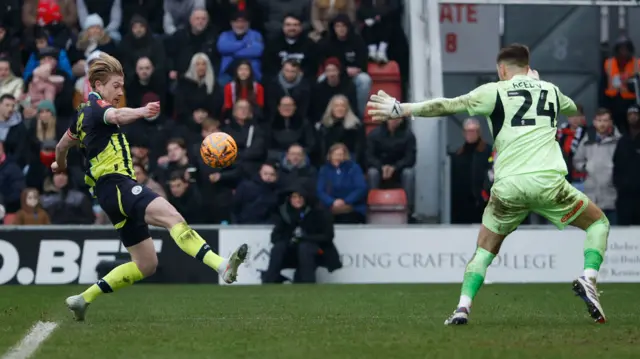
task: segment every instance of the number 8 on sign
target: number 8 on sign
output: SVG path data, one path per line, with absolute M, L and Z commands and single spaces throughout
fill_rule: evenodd
M 445 39 L 445 48 L 446 52 L 451 53 L 456 52 L 457 50 L 457 35 L 454 33 L 447 33 Z

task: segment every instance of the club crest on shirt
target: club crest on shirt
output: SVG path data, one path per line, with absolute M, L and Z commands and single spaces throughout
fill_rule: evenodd
M 133 195 L 137 195 L 141 193 L 142 191 L 142 187 L 139 185 L 137 185 L 133 187 L 131 191 Z
M 103 100 L 98 100 L 96 101 L 99 106 L 103 108 L 110 106 L 110 105 L 107 101 Z

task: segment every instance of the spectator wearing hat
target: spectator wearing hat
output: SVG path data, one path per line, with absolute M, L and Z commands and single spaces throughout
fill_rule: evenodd
M 165 116 L 161 112 L 156 118 L 144 118 L 129 124 L 121 126 L 122 130 L 127 136 L 127 138 L 147 138 L 152 147 L 154 153 L 162 152 L 165 147 L 164 138 L 165 125 L 167 121 Z M 152 102 L 161 102 L 159 95 L 153 92 L 147 92 L 141 97 L 138 107 L 143 107 Z
M 306 119 L 309 114 L 309 109 L 311 97 L 311 86 L 308 80 L 304 76 L 299 62 L 293 59 L 289 59 L 284 62 L 281 70 L 276 77 L 265 85 L 267 97 L 265 104 L 265 117 L 270 118 L 274 116 L 278 113 L 278 106 L 281 99 L 286 96 L 293 98 L 296 104 L 296 115 Z
M 613 182 L 618 194 L 617 198 L 616 207 L 619 225 L 640 225 L 640 114 L 640 108 L 636 105 L 629 107 L 627 113 L 628 133 L 624 134 L 618 142 L 613 158 Z
M 267 39 L 264 54 L 262 59 L 264 76 L 270 81 L 277 76 L 286 62 L 294 63 L 298 63 L 300 71 L 307 79 L 315 78 L 318 67 L 318 63 L 314 56 L 316 48 L 316 44 L 304 34 L 303 29 L 302 19 L 298 16 L 294 14 L 287 14 L 284 18 L 281 26 L 281 30 L 276 36 Z
M 164 12 L 163 23 L 164 33 L 168 35 L 172 35 L 180 30 L 187 29 L 191 26 L 193 28 L 193 16 L 196 11 L 202 11 L 206 13 L 205 5 L 206 1 L 204 0 L 164 0 Z
M 90 14 L 82 23 L 82 31 L 79 36 L 76 46 L 77 54 L 76 52 L 77 60 L 86 59 L 92 52 L 97 51 L 104 52 L 113 56 L 117 55 L 116 52 L 117 49 L 115 43 L 109 33 L 105 31 L 103 19 L 97 14 Z
M 68 77 L 73 78 L 73 73 L 71 64 L 68 53 L 65 49 L 61 49 L 50 42 L 50 36 L 46 30 L 42 28 L 36 28 L 35 32 L 34 41 L 31 47 L 33 50 L 30 55 L 23 72 L 23 79 L 26 81 L 32 76 L 34 69 L 40 65 L 40 58 L 45 52 L 57 58 L 57 70 L 61 71 L 68 75 Z
M 38 28 L 44 28 L 50 36 L 50 45 L 65 49 L 67 43 L 71 38 L 74 31 L 76 31 L 78 22 L 76 0 L 25 0 L 22 9 L 22 19 L 25 29 L 25 34 L 27 38 L 33 38 Z
M 169 73 L 169 79 L 176 81 L 185 73 L 189 67 L 193 57 L 197 53 L 204 53 L 211 62 L 214 67 L 219 62 L 216 46 L 218 32 L 214 24 L 209 21 L 209 15 L 205 10 L 197 8 L 191 12 L 189 19 L 189 26 L 179 30 L 172 35 L 166 48 Z M 177 3 L 187 4 L 191 1 L 181 1 Z M 165 1 L 166 6 L 169 1 Z
M 28 132 L 20 112 L 15 110 L 16 106 L 16 99 L 10 94 L 0 95 L 0 141 L 3 142 L 3 149 L 2 153 L 12 157 L 20 168 L 24 168 L 28 161 Z
M 360 35 L 356 33 L 354 26 L 349 17 L 345 14 L 338 14 L 330 24 L 329 34 L 320 44 L 319 56 L 324 59 L 332 57 L 337 57 L 342 63 L 349 78 L 355 84 L 358 104 L 357 108 L 357 112 L 360 117 L 363 117 L 371 88 L 372 84 L 372 78 L 367 74 L 368 66 L 367 48 L 364 41 Z
M 123 38 L 130 32 L 132 19 L 136 16 L 144 18 L 148 23 L 147 29 L 149 33 L 156 34 L 164 34 L 163 24 L 164 10 L 164 6 L 161 6 L 162 2 L 155 0 L 138 0 L 134 1 L 122 1 L 122 13 L 123 13 L 121 25 L 119 30 Z
M 271 234 L 272 247 L 268 266 L 262 277 L 264 283 L 278 283 L 282 282 L 281 270 L 285 268 L 296 268 L 293 283 L 316 283 L 316 271 L 319 266 L 325 267 L 331 272 L 342 267 L 336 247 L 333 243 L 334 237 L 334 226 L 331 213 L 317 204 L 315 196 L 304 187 L 295 183 L 287 189 L 285 198 L 276 210 L 276 222 Z
M 206 8 L 211 17 L 213 22 L 220 25 L 220 31 L 225 31 L 230 29 L 229 19 L 236 13 L 240 11 L 245 12 L 254 29 L 264 35 L 265 34 L 263 17 L 264 11 L 264 6 L 269 4 L 263 4 L 263 0 L 206 0 Z
M 19 165 L 15 162 L 14 158 L 5 152 L 5 147 L 4 142 L 0 137 L 0 195 L 3 199 L 6 213 L 16 213 L 20 208 L 20 198 L 22 190 L 25 188 L 25 181 L 23 173 Z M 2 132 L 2 130 L 0 126 L 0 136 Z
M 58 50 L 52 47 L 46 47 L 39 50 L 39 54 L 40 66 L 45 65 L 52 69 L 51 76 L 56 76 L 55 78 L 58 83 L 56 85 L 59 89 L 56 93 L 54 102 L 58 115 L 64 117 L 69 116 L 73 113 L 74 109 L 72 106 L 73 94 L 73 83 L 69 74 L 59 68 L 58 63 L 59 54 Z M 37 113 L 37 108 L 34 106 L 25 106 L 24 113 L 25 118 L 33 118 Z M 26 80 L 26 84 L 30 84 L 34 79 L 33 75 Z
M 138 15 L 134 15 L 130 24 L 130 30 L 123 40 L 120 44 L 118 53 L 125 73 L 125 78 L 132 77 L 136 71 L 136 65 L 139 58 L 146 57 L 151 61 L 155 69 L 161 73 L 165 73 L 166 69 L 166 55 L 163 43 L 160 39 L 154 37 L 151 32 L 147 20 Z
M 12 34 L 12 29 L 8 23 L 6 23 L 4 18 L 0 18 L 0 58 L 4 58 L 8 61 L 13 72 L 17 74 L 20 73 L 22 63 L 21 60 L 20 39 Z
M 21 98 L 23 91 L 24 82 L 22 78 L 15 76 L 11 66 L 10 59 L 6 57 L 0 57 L 0 96 L 5 94 L 9 94 L 16 98 Z
M 313 122 L 316 123 L 320 121 L 331 99 L 337 95 L 342 95 L 346 96 L 352 109 L 357 109 L 356 89 L 351 80 L 350 82 L 343 69 L 341 62 L 337 57 L 327 59 L 324 63 L 323 78 L 317 83 L 313 87 L 312 91 L 313 95 L 310 106 L 310 115 Z
M 113 39 L 118 42 L 122 39 L 119 30 L 122 20 L 122 0 L 77 0 L 77 5 L 78 19 L 82 29 L 86 29 L 92 26 L 96 19 L 91 19 L 92 15 L 96 15 L 100 18 L 100 22 L 104 21 L 101 27 Z M 104 29 L 104 23 L 108 24 Z
M 261 59 L 264 49 L 264 45 L 262 35 L 258 32 L 251 29 L 246 12 L 237 12 L 231 19 L 231 24 L 232 30 L 226 31 L 221 34 L 217 43 L 217 48 L 222 57 L 221 59 L 220 72 L 218 79 L 219 83 L 223 86 L 232 80 L 238 61 L 242 60 L 246 60 L 250 62 L 253 72 L 256 81 L 261 81 L 262 76 L 261 65 Z

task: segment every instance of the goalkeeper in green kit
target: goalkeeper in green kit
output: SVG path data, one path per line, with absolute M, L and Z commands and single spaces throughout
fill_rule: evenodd
M 483 85 L 467 94 L 452 99 L 440 98 L 418 103 L 400 103 L 394 98 L 381 91 L 372 96 L 368 105 L 370 115 L 377 121 L 409 116 L 426 117 L 438 117 L 462 112 L 487 116 L 494 139 L 494 145 L 499 155 L 495 164 L 495 181 L 491 191 L 490 199 L 484 212 L 475 254 L 466 267 L 459 304 L 453 314 L 445 321 L 445 325 L 467 324 L 473 300 L 483 283 L 487 269 L 499 251 L 503 241 L 532 211 L 545 217 L 560 229 L 572 225 L 586 231 L 586 239 L 584 247 L 584 270 L 582 276 L 573 281 L 573 291 L 585 301 L 591 317 L 598 323 L 606 323 L 606 318 L 600 302 L 596 284 L 597 276 L 605 254 L 609 230 L 609 221 L 600 209 L 583 194 L 566 181 L 567 168 L 556 138 L 557 116 L 561 114 L 570 116 L 577 113 L 576 105 L 553 84 L 540 80 L 536 71 L 529 68 L 529 50 L 525 45 L 513 44 L 502 49 L 497 56 L 497 69 L 500 81 Z

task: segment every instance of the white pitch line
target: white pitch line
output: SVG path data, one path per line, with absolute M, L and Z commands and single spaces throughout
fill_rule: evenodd
M 14 347 L 9 350 L 1 359 L 28 359 L 38 348 L 53 332 L 57 327 L 59 323 L 51 322 L 47 322 L 37 321 L 31 328 L 26 336 Z

